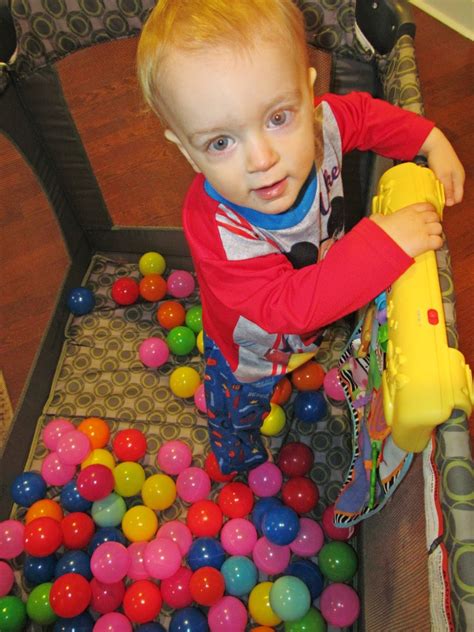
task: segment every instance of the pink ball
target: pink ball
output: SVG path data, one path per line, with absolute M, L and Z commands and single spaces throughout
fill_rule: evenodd
M 195 280 L 191 273 L 184 270 L 177 270 L 168 275 L 167 282 L 168 293 L 172 296 L 178 298 L 184 298 L 189 296 L 193 291 L 195 287 Z
M 181 565 L 182 557 L 181 552 L 177 544 L 172 540 L 165 538 L 159 538 L 148 542 L 145 552 L 144 563 L 147 570 L 152 578 L 162 580 L 170 577 L 175 574 Z
M 281 470 L 276 464 L 270 462 L 266 462 L 250 471 L 248 477 L 248 483 L 254 494 L 260 497 L 268 497 L 276 495 L 280 490 L 282 485 L 283 477 Z
M 97 580 L 94 576 L 90 582 L 91 592 L 91 600 L 90 605 L 94 610 L 100 614 L 106 614 L 115 611 L 121 605 L 125 591 L 125 585 L 123 581 L 116 582 L 112 584 L 106 584 Z
M 76 472 L 76 465 L 69 465 L 62 462 L 57 452 L 50 452 L 44 459 L 41 466 L 41 474 L 48 486 L 63 486 L 72 480 Z
M 344 541 L 348 541 L 354 534 L 356 529 L 353 526 L 349 527 L 344 527 L 340 528 L 335 526 L 333 522 L 334 512 L 334 505 L 330 505 L 323 511 L 322 522 L 322 526 L 324 531 L 328 537 L 334 540 Z
M 221 543 L 225 551 L 231 555 L 236 555 L 245 556 L 251 554 L 257 541 L 257 532 L 255 527 L 251 521 L 244 518 L 235 518 L 227 521 L 222 528 L 220 536 Z
M 165 443 L 159 448 L 157 455 L 157 463 L 162 471 L 170 475 L 177 475 L 192 464 L 192 452 L 186 443 L 179 440 L 173 440 Z
M 323 383 L 323 387 L 325 392 L 327 396 L 336 401 L 344 401 L 345 397 L 344 390 L 340 382 L 339 375 L 339 370 L 336 366 L 327 372 L 324 377 Z
M 0 522 L 0 558 L 7 559 L 13 559 L 22 553 L 24 549 L 24 525 L 19 521 L 11 519 L 8 519 Z
M 161 593 L 164 602 L 170 607 L 176 609 L 184 608 L 190 605 L 193 601 L 189 586 L 193 571 L 185 566 L 181 566 L 175 574 L 170 577 L 163 580 L 160 585 Z
M 169 357 L 169 348 L 165 341 L 157 337 L 151 337 L 141 342 L 139 349 L 139 358 L 144 365 L 150 368 L 157 368 L 166 363 Z
M 100 464 L 93 464 L 84 468 L 79 474 L 77 480 L 77 488 L 80 495 L 87 500 L 94 502 L 106 498 L 112 492 L 115 483 L 113 473 L 107 466 Z
M 67 465 L 77 465 L 86 459 L 91 451 L 91 444 L 87 435 L 77 430 L 73 430 L 62 435 L 58 441 L 57 446 L 57 455 L 61 462 Z
M 127 575 L 130 579 L 139 580 L 148 579 L 150 576 L 144 565 L 144 560 L 145 550 L 147 545 L 147 541 L 137 541 L 129 545 L 128 549 L 130 560 L 130 564 Z
M 243 603 L 237 598 L 233 596 L 224 596 L 215 604 L 209 609 L 208 616 L 208 621 L 211 632 L 229 631 L 236 632 L 244 632 L 247 624 L 247 610 Z
M 90 564 L 93 575 L 101 582 L 108 584 L 119 582 L 127 575 L 130 565 L 130 557 L 127 548 L 119 542 L 108 541 L 99 545 L 92 554 Z
M 191 547 L 193 538 L 192 534 L 187 525 L 177 520 L 172 520 L 162 525 L 159 529 L 156 535 L 156 538 L 166 538 L 171 540 L 177 544 L 183 557 L 186 555 Z
M 132 626 L 128 618 L 124 615 L 118 612 L 111 612 L 100 617 L 96 622 L 93 628 L 93 632 L 132 632 Z
M 207 413 L 207 406 L 205 396 L 205 388 L 203 382 L 197 388 L 194 394 L 194 401 L 197 408 L 200 412 Z
M 10 565 L 3 561 L 0 561 L 0 597 L 7 595 L 10 591 L 14 583 L 14 574 L 12 569 Z
M 360 600 L 355 590 L 346 584 L 340 583 L 333 583 L 326 587 L 323 591 L 320 597 L 320 609 L 323 616 L 327 623 L 340 628 L 352 625 L 358 617 L 360 612 Z
M 301 557 L 310 557 L 314 555 L 320 550 L 324 543 L 324 534 L 322 529 L 318 523 L 314 520 L 309 518 L 304 517 L 300 519 L 300 529 L 295 539 L 289 545 L 292 552 Z
M 252 553 L 253 561 L 259 570 L 269 575 L 273 575 L 282 573 L 289 563 L 291 551 L 288 545 L 280 546 L 272 543 L 263 536 L 259 539 L 255 545 Z
M 43 443 L 48 450 L 55 451 L 59 440 L 65 433 L 75 430 L 75 428 L 71 421 L 64 418 L 58 418 L 50 421 L 45 427 L 42 434 Z
M 211 481 L 209 476 L 202 468 L 196 467 L 189 467 L 179 473 L 176 483 L 177 493 L 182 500 L 188 503 L 193 503 L 207 498 L 211 489 Z

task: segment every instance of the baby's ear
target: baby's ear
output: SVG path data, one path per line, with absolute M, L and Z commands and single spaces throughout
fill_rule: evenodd
M 199 173 L 201 172 L 178 137 L 177 137 L 175 133 L 169 129 L 165 129 L 164 135 L 167 140 L 175 144 L 194 170 L 195 172 Z
M 309 86 L 312 92 L 316 79 L 317 75 L 317 71 L 314 67 L 310 67 L 308 70 L 308 76 Z

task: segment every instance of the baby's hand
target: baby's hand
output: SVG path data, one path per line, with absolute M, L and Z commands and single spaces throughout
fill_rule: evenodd
M 421 153 L 425 154 L 427 158 L 429 166 L 444 186 L 446 205 L 451 206 L 462 201 L 463 196 L 463 192 L 465 176 L 465 171 L 452 146 L 446 137 L 436 126 L 429 134 L 421 148 Z
M 411 257 L 415 257 L 427 251 L 439 249 L 443 245 L 442 228 L 438 214 L 430 203 L 418 203 L 407 206 L 389 215 L 375 214 L 369 218 L 378 225 Z

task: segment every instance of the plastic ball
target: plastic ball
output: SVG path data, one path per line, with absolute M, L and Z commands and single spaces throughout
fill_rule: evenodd
M 88 612 L 84 612 L 76 617 L 70 618 L 58 618 L 55 623 L 53 628 L 53 632 L 89 632 L 93 630 L 94 626 L 94 621 Z
M 311 602 L 320 596 L 324 586 L 324 578 L 318 566 L 313 562 L 307 559 L 295 559 L 284 571 L 284 575 L 289 575 L 297 577 L 304 582 L 310 592 Z
M 110 430 L 107 422 L 100 418 L 96 417 L 90 417 L 85 419 L 78 425 L 77 430 L 86 435 L 89 439 L 92 449 L 102 448 L 106 446 L 109 440 L 110 434 Z
M 95 298 L 93 293 L 90 289 L 83 287 L 79 287 L 71 289 L 67 296 L 67 307 L 73 315 L 80 316 L 84 315 L 92 311 L 95 305 Z
M 254 494 L 260 497 L 268 497 L 275 496 L 280 491 L 283 479 L 282 473 L 279 467 L 273 463 L 269 462 L 266 462 L 251 470 L 248 475 L 248 483 L 250 488 Z
M 241 482 L 230 482 L 223 486 L 218 495 L 218 504 L 224 515 L 230 518 L 242 518 L 251 513 L 254 503 L 254 499 L 252 491 L 248 486 Z
M 156 511 L 162 511 L 172 506 L 176 498 L 176 484 L 172 478 L 166 474 L 154 474 L 146 479 L 142 487 L 141 493 L 144 504 L 148 507 Z
M 10 493 L 14 502 L 20 506 L 25 507 L 29 507 L 35 502 L 44 498 L 47 488 L 46 483 L 41 475 L 35 472 L 24 472 L 16 477 L 10 487 Z
M 116 582 L 111 584 L 106 584 L 99 581 L 95 577 L 90 580 L 91 596 L 91 600 L 90 605 L 93 610 L 102 615 L 114 611 L 119 608 L 122 603 L 125 592 L 125 585 L 123 581 Z
M 111 295 L 116 304 L 122 306 L 128 306 L 134 304 L 137 300 L 139 296 L 139 285 L 137 281 L 130 277 L 122 277 L 113 282 L 111 291 Z
M 262 534 L 271 542 L 281 546 L 288 545 L 294 541 L 298 534 L 300 527 L 300 522 L 297 513 L 289 507 L 284 506 L 273 508 L 266 512 L 262 521 Z
M 320 612 L 315 608 L 310 608 L 304 616 L 298 620 L 285 622 L 284 632 L 327 632 L 327 625 Z
M 30 593 L 27 598 L 26 607 L 27 614 L 32 621 L 40 625 L 46 626 L 54 623 L 57 617 L 50 604 L 50 594 L 53 583 L 44 583 L 36 586 Z
M 144 340 L 139 347 L 139 359 L 146 367 L 155 369 L 161 366 L 167 362 L 169 358 L 170 349 L 167 343 L 159 337 L 151 337 Z
M 77 478 L 77 488 L 80 495 L 87 500 L 94 502 L 105 498 L 111 493 L 114 487 L 114 479 L 112 471 L 106 465 L 96 464 L 88 466 L 81 471 Z
M 162 580 L 160 585 L 162 598 L 165 604 L 172 608 L 177 609 L 184 608 L 190 605 L 193 600 L 189 586 L 193 571 L 184 566 L 180 566 L 176 573 L 170 577 Z
M 168 293 L 175 298 L 186 298 L 195 290 L 195 280 L 191 273 L 184 270 L 175 270 L 169 274 L 167 281 L 168 285 Z
M 156 584 L 148 580 L 138 580 L 127 587 L 123 601 L 123 609 L 125 614 L 132 623 L 144 623 L 149 622 L 156 618 L 161 610 L 162 600 L 160 589 Z
M 281 621 L 280 617 L 273 611 L 270 602 L 270 593 L 273 583 L 269 581 L 265 581 L 256 585 L 251 592 L 249 596 L 248 605 L 249 612 L 253 620 L 258 624 L 270 626 L 277 626 Z
M 235 472 L 228 474 L 223 474 L 220 469 L 215 455 L 213 452 L 209 452 L 205 458 L 204 467 L 205 470 L 211 479 L 212 481 L 220 483 L 221 482 L 228 482 L 234 479 L 237 473 Z
M 91 465 L 101 465 L 106 467 L 112 471 L 115 467 L 116 463 L 113 455 L 108 449 L 100 448 L 96 448 L 91 451 L 89 455 L 81 464 L 80 468 L 82 470 Z
M 294 402 L 294 413 L 296 418 L 302 422 L 307 423 L 318 423 L 327 413 L 327 403 L 322 392 L 320 391 L 300 391 L 296 396 Z
M 91 598 L 91 589 L 88 581 L 81 575 L 73 573 L 68 573 L 56 579 L 52 586 L 50 594 L 50 603 L 53 610 L 58 616 L 66 618 L 74 617 L 82 613 L 89 605 Z
M 142 255 L 139 260 L 139 270 L 142 275 L 145 276 L 149 274 L 157 274 L 161 275 L 165 272 L 166 266 L 166 262 L 163 256 L 159 253 L 154 251 L 150 251 Z
M 12 567 L 4 561 L 0 561 L 0 598 L 8 594 L 13 586 L 14 582 L 14 575 Z
M 202 355 L 204 352 L 204 333 L 202 329 L 197 335 L 196 340 L 196 345 L 198 349 L 198 350 Z
M 209 632 L 207 617 L 197 608 L 190 606 L 177 611 L 172 615 L 169 627 L 168 632 Z
M 309 473 L 314 463 L 314 454 L 311 448 L 306 444 L 299 442 L 291 442 L 284 445 L 280 450 L 277 463 L 284 475 L 290 478 L 301 476 L 304 476 Z
M 42 517 L 49 517 L 59 522 L 63 519 L 63 511 L 58 502 L 48 498 L 44 498 L 32 504 L 25 516 L 25 524 L 29 524 L 34 519 Z
M 169 382 L 171 391 L 178 397 L 185 398 L 189 398 L 193 397 L 201 381 L 199 374 L 196 370 L 190 367 L 178 367 L 171 373 Z
M 152 273 L 144 276 L 139 283 L 139 292 L 141 297 L 145 300 L 151 302 L 156 302 L 162 299 L 166 295 L 167 289 L 167 284 L 165 279 L 160 274 Z
M 159 305 L 156 315 L 159 324 L 164 328 L 170 330 L 185 323 L 186 312 L 183 306 L 178 301 L 164 301 Z
M 132 542 L 128 547 L 130 561 L 130 565 L 127 574 L 130 579 L 134 580 L 149 579 L 149 574 L 144 565 L 144 556 L 147 543 L 146 541 L 138 541 L 136 542 Z
M 121 461 L 138 461 L 146 454 L 147 446 L 147 442 L 144 433 L 139 430 L 132 428 L 119 431 L 115 436 L 112 444 L 115 455 Z
M 27 555 L 25 556 L 23 564 L 23 575 L 25 579 L 29 584 L 34 585 L 49 582 L 55 577 L 55 571 L 57 563 L 56 555 L 52 554 L 44 557 L 38 557 Z
M 13 596 L 0 597 L 0 629 L 3 632 L 20 632 L 24 630 L 27 619 L 26 606 L 19 597 Z
M 157 455 L 157 464 L 164 473 L 171 475 L 178 475 L 184 470 L 190 466 L 192 461 L 192 450 L 185 442 L 178 440 L 173 440 L 165 442 L 159 449 Z
M 175 542 L 178 546 L 183 556 L 187 554 L 192 544 L 193 538 L 190 529 L 182 522 L 178 520 L 172 520 L 162 525 L 158 530 L 156 538 L 168 538 Z
M 139 494 L 145 481 L 146 477 L 145 471 L 141 465 L 133 461 L 125 461 L 118 464 L 113 470 L 114 482 L 114 491 L 122 497 L 131 497 Z
M 202 468 L 194 467 L 189 467 L 179 473 L 176 483 L 176 490 L 178 495 L 184 502 L 193 503 L 207 498 L 211 490 L 211 481 L 209 476 Z
M 63 418 L 57 418 L 50 421 L 45 427 L 42 433 L 42 439 L 46 448 L 51 451 L 55 451 L 59 440 L 62 435 L 75 429 L 74 426 L 70 420 Z
M 311 604 L 309 591 L 305 584 L 299 578 L 292 576 L 283 576 L 275 580 L 270 591 L 270 603 L 273 610 L 283 621 L 294 621 L 303 617 L 308 611 Z
M 324 534 L 320 525 L 313 519 L 303 517 L 299 519 L 299 529 L 296 537 L 290 544 L 290 548 L 293 553 L 303 558 L 315 556 L 324 544 Z
M 309 361 L 295 369 L 291 374 L 291 380 L 296 389 L 300 391 L 318 390 L 322 386 L 325 374 L 323 367 L 318 363 L 314 361 Z
M 200 605 L 207 606 L 212 606 L 223 597 L 225 589 L 225 581 L 220 571 L 213 567 L 209 566 L 205 566 L 194 571 L 189 583 L 189 587 L 193 600 Z
M 77 486 L 76 481 L 72 480 L 63 487 L 60 493 L 60 502 L 62 506 L 66 511 L 71 512 L 79 511 L 84 512 L 88 511 L 92 506 L 92 502 L 87 500 L 80 495 Z
M 132 625 L 129 620 L 124 614 L 117 612 L 110 612 L 100 617 L 96 622 L 93 628 L 93 632 L 132 632 Z
M 24 548 L 27 553 L 36 557 L 41 557 L 51 555 L 62 545 L 63 537 L 60 523 L 52 518 L 48 517 L 42 517 L 34 520 L 24 527 Z
M 170 577 L 175 574 L 181 565 L 182 557 L 180 550 L 177 544 L 171 540 L 164 538 L 155 539 L 148 543 L 144 555 L 144 564 L 146 569 L 152 578 L 162 580 Z
M 136 628 L 136 632 L 166 632 L 165 628 L 159 623 L 155 622 L 150 622 L 140 625 Z
M 319 566 L 324 576 L 329 580 L 335 582 L 345 582 L 351 580 L 357 571 L 358 561 L 356 552 L 348 543 L 340 541 L 333 541 L 325 544 L 319 552 L 318 558 Z
M 122 528 L 123 532 L 129 541 L 133 542 L 142 541 L 150 541 L 154 536 L 158 527 L 158 519 L 155 512 L 149 507 L 144 505 L 135 505 L 126 511 L 122 520 Z
M 217 535 L 222 527 L 223 519 L 223 515 L 219 506 L 211 500 L 201 500 L 190 506 L 187 513 L 186 522 L 192 533 L 198 537 L 213 537 Z
M 188 552 L 187 559 L 190 568 L 194 571 L 202 567 L 213 567 L 217 569 L 220 569 L 225 559 L 225 551 L 220 541 L 213 538 L 207 537 L 203 537 L 199 538 L 196 538 L 192 543 Z
M 248 616 L 247 611 L 243 603 L 235 597 L 231 596 L 224 596 L 216 603 L 211 607 L 208 613 L 208 619 L 210 632 L 228 631 L 231 630 L 234 632 L 244 632 L 246 628 Z
M 178 326 L 169 331 L 166 338 L 166 342 L 170 351 L 176 355 L 182 356 L 191 353 L 195 346 L 196 342 L 195 334 L 188 326 Z
M 282 503 L 278 498 L 274 497 L 269 497 L 258 500 L 255 504 L 251 517 L 252 521 L 256 528 L 258 533 L 262 534 L 262 524 L 265 513 L 271 509 L 283 506 Z
M 57 452 L 50 452 L 44 459 L 41 466 L 41 475 L 47 484 L 53 486 L 62 486 L 72 480 L 76 472 L 76 465 L 69 465 L 62 462 Z
M 197 388 L 194 394 L 194 402 L 196 406 L 199 411 L 205 413 L 207 412 L 207 408 L 205 392 L 205 387 L 202 382 Z
M 88 548 L 88 552 L 90 556 L 93 553 L 99 545 L 105 542 L 117 542 L 126 545 L 126 539 L 122 532 L 118 528 L 112 527 L 102 527 L 104 528 L 99 528 L 93 536 L 90 542 Z
M 325 533 L 328 537 L 334 540 L 347 541 L 352 538 L 356 530 L 354 526 L 346 527 L 336 527 L 333 522 L 335 505 L 329 505 L 324 511 L 322 517 L 322 526 Z
M 13 559 L 22 553 L 24 549 L 24 540 L 25 526 L 19 521 L 10 519 L 0 522 L 0 558 L 7 559 Z
M 72 550 L 70 551 L 66 551 L 59 559 L 56 564 L 54 574 L 56 579 L 57 578 L 68 573 L 74 573 L 79 574 L 89 580 L 92 580 L 92 573 L 90 569 L 90 557 L 84 550 Z
M 324 390 L 327 396 L 332 399 L 336 401 L 345 401 L 345 394 L 344 390 L 340 381 L 340 375 L 339 370 L 336 366 L 327 372 L 324 378 L 323 385 Z
M 316 485 L 311 479 L 304 477 L 295 477 L 288 480 L 282 487 L 282 497 L 284 504 L 295 510 L 298 514 L 302 514 L 310 512 L 316 507 L 319 499 L 319 491 Z
M 288 565 L 290 559 L 291 553 L 289 546 L 283 546 L 277 545 L 271 542 L 266 538 L 263 535 L 256 543 L 253 549 L 252 555 L 254 563 L 260 571 L 269 575 L 281 574 Z
M 185 320 L 186 326 L 190 328 L 197 335 L 202 329 L 202 305 L 197 305 L 190 308 L 186 313 Z
M 88 437 L 83 433 L 78 430 L 74 430 L 65 434 L 59 439 L 57 447 L 57 455 L 60 460 L 67 465 L 78 465 L 91 453 L 91 445 Z
M 228 554 L 233 555 L 247 555 L 251 554 L 257 541 L 257 532 L 255 527 L 250 520 L 242 518 L 235 518 L 227 521 L 222 528 L 220 536 L 223 547 Z
M 261 433 L 267 436 L 275 436 L 279 434 L 283 429 L 285 425 L 286 419 L 285 411 L 282 407 L 274 403 L 270 403 L 271 409 L 267 416 L 264 418 L 263 423 L 260 429 Z
M 81 512 L 73 512 L 64 517 L 61 523 L 61 528 L 63 536 L 63 543 L 66 548 L 75 550 L 87 547 L 95 531 L 95 527 L 93 519 L 88 514 Z
M 241 597 L 249 594 L 256 584 L 258 580 L 258 572 L 254 563 L 247 556 L 231 556 L 225 560 L 220 569 L 225 581 L 226 592 L 231 595 Z
M 352 625 L 358 618 L 360 611 L 360 603 L 359 598 L 355 590 L 346 584 L 340 583 L 333 583 L 326 587 L 323 591 L 320 598 L 320 607 L 322 615 L 329 625 L 332 625 L 340 628 Z
M 274 628 L 273 627 L 265 626 L 258 626 L 251 629 L 251 632 L 274 632 Z
M 92 504 L 91 513 L 94 522 L 100 527 L 106 528 L 115 527 L 121 524 L 123 518 L 127 510 L 124 499 L 119 495 L 113 492 L 101 500 L 96 501 Z
M 292 385 L 290 381 L 287 377 L 283 377 L 276 385 L 275 387 L 270 401 L 281 406 L 289 401 L 292 391 Z
M 99 581 L 107 584 L 111 584 L 122 580 L 127 574 L 130 564 L 130 559 L 127 548 L 124 545 L 117 542 L 109 541 L 101 544 L 93 551 L 91 558 L 91 570 L 94 576 Z

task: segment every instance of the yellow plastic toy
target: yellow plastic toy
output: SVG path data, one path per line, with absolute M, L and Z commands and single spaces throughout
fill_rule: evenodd
M 420 452 L 425 448 L 435 427 L 448 419 L 454 409 L 460 409 L 470 416 L 474 402 L 471 370 L 458 350 L 448 347 L 444 315 L 435 252 L 431 251 L 416 257 L 415 262 L 392 286 L 387 293 L 387 311 L 388 339 L 385 369 L 382 378 L 384 412 L 387 423 L 391 428 L 394 441 L 402 449 L 412 452 Z M 372 213 L 389 214 L 412 203 L 428 201 L 433 205 L 441 217 L 444 205 L 444 193 L 442 185 L 430 169 L 411 163 L 403 163 L 388 170 L 380 179 L 377 194 L 373 200 Z

